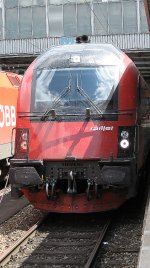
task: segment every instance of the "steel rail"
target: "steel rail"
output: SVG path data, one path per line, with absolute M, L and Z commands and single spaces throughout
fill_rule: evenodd
M 45 220 L 46 216 L 44 215 L 45 216 L 41 219 L 29 229 L 26 233 L 11 246 L 2 254 L 0 254 L 0 267 L 4 267 L 10 260 L 12 255 L 15 255 L 19 250 L 21 246 L 26 244 L 27 243 L 29 238 L 31 238 L 35 236 L 36 230 L 43 222 Z
M 99 236 L 96 244 L 93 250 L 90 255 L 88 260 L 84 267 L 85 268 L 90 268 L 94 261 L 94 259 L 95 259 L 100 246 L 103 240 L 107 230 L 112 220 L 112 218 L 111 218 L 107 220 L 106 224 L 105 224 L 103 229 Z

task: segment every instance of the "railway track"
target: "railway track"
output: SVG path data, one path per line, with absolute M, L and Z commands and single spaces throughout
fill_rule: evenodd
M 10 261 L 11 257 L 19 251 L 20 247 L 27 243 L 29 238 L 32 238 L 35 234 L 36 229 L 39 227 L 42 222 L 43 222 L 44 218 L 40 220 L 29 229 L 23 236 L 19 239 L 2 254 L 0 256 L 0 267 L 3 267 Z
M 87 268 L 91 267 L 98 268 L 111 267 L 135 268 L 137 263 L 140 246 L 140 241 L 142 226 L 142 218 L 144 207 L 137 206 L 137 202 L 130 203 L 113 215 L 113 219 L 111 222 L 112 215 L 107 213 L 102 216 L 102 214 L 72 214 L 50 214 L 40 227 L 37 225 L 31 228 L 31 232 L 24 233 L 24 238 L 21 238 L 17 246 L 13 245 L 13 251 L 10 250 L 9 257 L 0 258 L 0 267 L 15 268 L 39 267 L 62 268 Z M 96 261 L 94 259 L 96 255 Z
M 44 221 L 43 224 L 39 229 L 39 224 L 41 224 L 41 221 L 35 225 L 18 241 L 8 250 L 1 256 L 0 261 L 0 266 L 3 267 L 7 264 L 7 267 L 30 267 L 34 266 L 39 267 L 79 267 L 90 268 L 94 260 L 98 250 L 109 227 L 111 221 L 111 217 L 104 220 L 102 220 L 101 224 L 97 224 L 92 227 L 81 230 L 77 227 L 78 228 L 68 228 L 62 231 L 62 226 L 58 227 L 58 223 L 56 229 L 52 227 L 53 224 L 50 223 L 51 219 L 47 219 L 46 226 Z M 9 263 L 8 263 L 11 258 L 13 260 Z M 16 252 L 18 252 L 16 256 Z
M 90 255 L 88 260 L 84 267 L 85 268 L 90 268 L 93 263 L 93 261 L 94 261 L 98 251 L 103 240 L 108 228 L 109 227 L 111 222 L 111 217 L 110 220 L 109 218 L 104 226 L 103 230 L 99 236 L 97 240 L 97 242 L 93 250 Z
M 68 268 L 87 268 L 92 267 L 96 268 L 103 267 L 118 267 L 135 268 L 137 262 L 140 246 L 140 241 L 142 226 L 142 221 L 144 209 L 144 204 L 141 203 L 137 205 L 136 201 L 132 203 L 131 202 L 117 212 L 113 213 L 113 219 L 111 222 L 112 216 L 110 213 L 104 214 L 57 214 L 53 213 L 48 215 L 46 220 L 39 226 L 38 224 L 31 228 L 31 233 L 29 230 L 20 241 L 14 244 L 12 250 L 8 249 L 9 257 L 0 256 L 0 267 L 14 268 L 23 267 L 21 268 L 33 267 Z M 94 259 L 96 256 L 96 262 Z

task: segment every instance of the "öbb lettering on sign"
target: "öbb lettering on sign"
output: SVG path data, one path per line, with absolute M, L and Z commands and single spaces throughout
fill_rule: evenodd
M 1 105 L 0 103 L 0 128 L 5 127 L 10 127 L 10 126 L 14 127 L 16 124 L 16 111 L 15 106 Z

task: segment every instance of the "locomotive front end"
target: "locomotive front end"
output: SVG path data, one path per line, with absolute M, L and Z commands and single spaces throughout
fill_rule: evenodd
M 45 211 L 66 212 L 90 212 L 103 211 L 117 208 L 133 195 L 135 183 L 134 179 L 135 155 L 136 148 L 135 143 L 136 130 L 135 126 L 136 114 L 135 108 L 136 102 L 135 89 L 136 79 L 131 79 L 126 83 L 126 73 L 131 64 L 131 73 L 136 74 L 130 60 L 126 58 L 124 54 L 111 45 L 81 44 L 54 48 L 38 58 L 29 68 L 24 77 L 20 94 L 18 108 L 18 116 L 16 136 L 15 158 L 11 161 L 10 178 L 13 195 L 19 195 L 20 189 L 34 206 Z M 127 96 L 129 91 L 134 95 L 132 99 Z M 28 93 L 27 103 L 23 101 Z M 125 93 L 121 93 L 124 87 Z

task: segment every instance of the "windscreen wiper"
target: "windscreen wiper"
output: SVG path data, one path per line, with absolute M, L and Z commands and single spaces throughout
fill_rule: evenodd
M 55 120 L 56 116 L 55 109 L 62 98 L 66 96 L 67 94 L 71 92 L 71 80 L 70 78 L 68 85 L 68 87 L 63 90 L 59 95 L 58 97 L 54 99 L 53 104 L 51 108 L 46 110 L 42 116 L 41 119 L 43 121 L 44 121 L 51 115 Z
M 103 113 L 102 112 L 99 108 L 98 106 L 97 108 L 97 106 L 88 95 L 79 85 L 78 81 L 78 77 L 77 75 L 77 80 L 76 89 L 78 93 L 82 96 L 86 98 L 91 105 L 102 118 Z
M 61 98 L 66 96 L 67 94 L 71 92 L 71 78 L 68 83 L 68 84 L 67 88 L 64 89 L 57 98 L 55 98 L 53 102 L 52 109 L 55 109 L 57 105 L 61 99 Z

